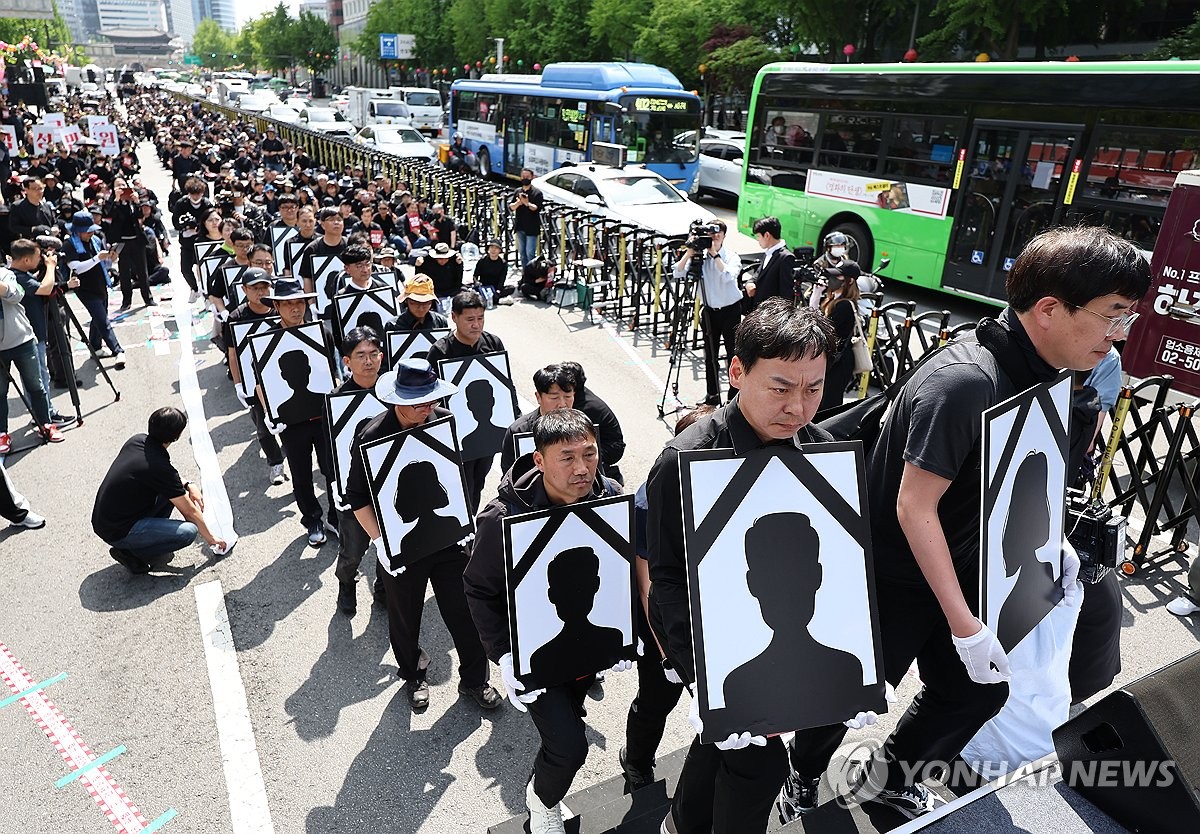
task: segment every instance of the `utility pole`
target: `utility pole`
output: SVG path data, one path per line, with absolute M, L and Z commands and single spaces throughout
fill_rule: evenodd
M 504 73 L 503 59 L 504 53 L 504 38 L 495 38 L 496 52 L 496 73 Z

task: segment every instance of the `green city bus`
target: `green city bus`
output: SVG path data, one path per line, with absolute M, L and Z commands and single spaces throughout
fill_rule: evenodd
M 1200 61 L 1163 62 L 890 64 L 882 65 L 774 63 L 760 69 L 751 101 L 738 221 L 744 233 L 762 216 L 779 216 L 789 246 L 816 245 L 833 229 L 848 234 L 851 254 L 868 270 L 878 255 L 891 258 L 886 277 L 1003 303 L 1005 275 L 1027 241 L 1046 227 L 1065 224 L 1103 225 L 1151 252 L 1175 177 L 1179 171 L 1200 167 Z

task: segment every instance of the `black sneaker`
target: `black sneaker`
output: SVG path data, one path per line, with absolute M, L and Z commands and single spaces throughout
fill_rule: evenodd
M 349 617 L 353 617 L 356 612 L 356 586 L 354 582 L 339 582 L 339 588 L 337 602 L 338 607 L 341 612 Z
M 777 801 L 778 815 L 781 823 L 786 824 L 813 810 L 817 807 L 820 778 L 810 779 L 799 776 L 794 771 L 789 774 Z
M 133 574 L 147 574 L 151 569 L 150 565 L 144 562 L 129 551 L 110 546 L 109 554 L 116 561 L 124 566 Z
M 859 803 L 871 802 L 888 807 L 910 820 L 923 816 L 946 804 L 946 800 L 922 784 L 909 785 L 897 790 L 882 789 L 874 790 L 872 785 L 867 784 L 866 761 L 852 763 L 848 773 L 848 782 L 851 787 L 851 797 Z
M 626 748 L 622 747 L 619 752 L 619 762 L 622 769 L 629 792 L 635 791 L 652 784 L 656 781 L 653 767 L 646 769 L 637 767 L 629 762 Z
M 66 426 L 75 423 L 77 419 L 76 417 L 64 415 L 52 411 L 50 415 L 50 422 L 59 427 Z
M 411 707 L 414 711 L 419 712 L 423 711 L 429 707 L 429 687 L 427 682 L 423 677 L 419 680 L 409 681 L 405 683 L 405 689 L 408 695 Z
M 319 547 L 326 543 L 327 539 L 322 526 L 319 522 L 309 526 L 307 540 L 309 545 L 313 547 Z
M 470 697 L 482 708 L 488 710 L 498 709 L 504 699 L 500 695 L 492 686 L 485 684 L 479 687 L 470 687 L 460 682 L 457 688 L 460 694 Z

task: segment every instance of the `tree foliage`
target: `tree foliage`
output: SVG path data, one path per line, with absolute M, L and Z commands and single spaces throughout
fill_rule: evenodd
M 1198 11 L 1192 23 L 1178 30 L 1163 41 L 1157 49 L 1150 53 L 1149 57 L 1162 59 L 1177 58 L 1183 60 L 1200 59 L 1200 11 Z
M 234 53 L 234 36 L 220 27 L 214 19 L 206 18 L 197 25 L 193 36 L 192 49 L 204 67 L 216 70 L 223 70 L 237 63 L 232 57 Z

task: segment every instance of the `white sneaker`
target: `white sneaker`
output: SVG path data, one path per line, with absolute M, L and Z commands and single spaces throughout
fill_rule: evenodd
M 565 834 L 561 803 L 551 808 L 546 808 L 533 791 L 532 778 L 527 785 L 526 796 L 530 817 L 529 828 L 530 834 Z
M 188 305 L 195 304 L 202 297 L 199 291 L 194 290 L 189 293 Z
M 30 529 L 40 529 L 46 525 L 46 519 L 30 511 L 28 511 L 25 517 L 22 521 L 16 525 Z
M 272 485 L 280 485 L 284 483 L 286 478 L 284 471 L 284 465 L 282 463 L 270 466 L 270 477 Z
M 124 350 L 117 352 L 114 356 L 115 361 L 114 365 L 115 369 L 120 370 L 124 369 L 126 365 Z
M 1166 608 L 1172 613 L 1181 617 L 1188 616 L 1200 612 L 1200 605 L 1198 605 L 1186 596 L 1180 596 L 1167 603 Z

